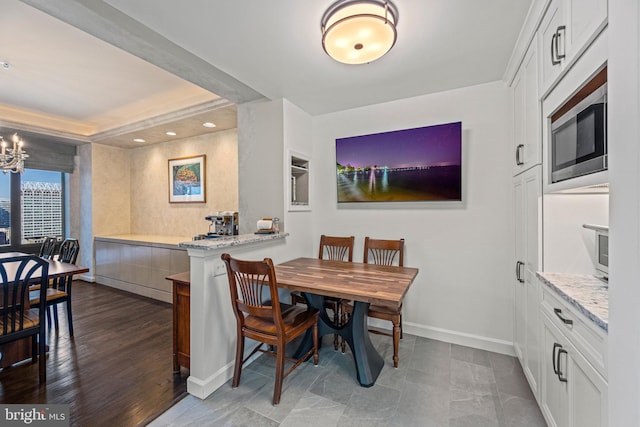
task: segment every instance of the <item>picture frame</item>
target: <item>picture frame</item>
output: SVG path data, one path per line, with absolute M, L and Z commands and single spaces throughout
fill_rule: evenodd
M 171 159 L 168 160 L 169 198 L 169 203 L 206 203 L 206 155 L 201 155 Z

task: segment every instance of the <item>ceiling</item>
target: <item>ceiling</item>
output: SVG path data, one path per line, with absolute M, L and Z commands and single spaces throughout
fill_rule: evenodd
M 43 133 L 66 140 L 132 147 L 211 132 L 201 124 L 205 121 L 215 122 L 215 131 L 236 127 L 236 103 L 285 98 L 312 115 L 317 115 L 498 80 L 502 77 L 532 0 L 393 0 L 399 11 L 398 39 L 393 49 L 381 59 L 365 65 L 344 65 L 327 57 L 321 46 L 320 19 L 333 0 L 277 0 L 191 0 L 187 3 L 170 0 L 2 0 L 0 19 L 0 61 L 10 63 L 9 69 L 0 68 L 0 135 L 12 129 Z M 163 133 L 171 129 L 179 135 L 170 138 Z M 133 143 L 134 138 L 146 139 L 145 143 Z

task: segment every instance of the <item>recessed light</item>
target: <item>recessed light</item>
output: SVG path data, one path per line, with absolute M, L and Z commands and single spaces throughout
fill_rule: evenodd
M 209 128 L 213 128 L 217 126 L 214 123 L 210 122 L 206 122 L 202 124 L 204 125 L 202 126 Z
M 1 61 L 0 60 L 0 65 L 3 69 L 8 70 L 11 66 L 11 64 L 7 62 Z
M 133 141 L 135 142 L 142 143 L 146 142 L 146 140 L 141 138 L 135 138 Z
M 172 136 L 176 136 L 177 134 L 175 132 L 169 131 L 165 133 L 167 134 L 165 135 Z

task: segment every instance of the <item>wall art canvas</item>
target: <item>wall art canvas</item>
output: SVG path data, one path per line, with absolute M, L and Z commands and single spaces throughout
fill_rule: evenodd
M 448 201 L 462 201 L 462 139 L 461 122 L 445 124 L 336 139 L 336 159 L 337 199 L 339 203 L 366 202 Z
M 168 160 L 169 186 L 169 203 L 202 203 L 206 202 L 205 179 L 206 170 L 205 155 L 186 157 Z

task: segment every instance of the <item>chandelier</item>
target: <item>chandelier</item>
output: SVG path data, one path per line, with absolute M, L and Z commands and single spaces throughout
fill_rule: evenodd
M 13 144 L 11 148 L 1 135 L 0 138 L 0 166 L 4 175 L 8 172 L 15 173 L 22 173 L 24 170 L 24 161 L 29 155 L 24 152 L 22 148 L 23 144 L 23 140 L 15 133 L 12 137 Z
M 383 56 L 394 46 L 397 37 L 396 28 L 398 20 L 398 11 L 394 4 L 386 0 L 337 0 L 325 13 L 321 20 L 322 44 L 325 51 L 328 55 L 337 61 L 348 64 L 363 64 L 371 62 Z

